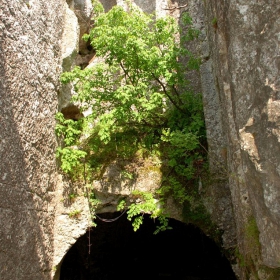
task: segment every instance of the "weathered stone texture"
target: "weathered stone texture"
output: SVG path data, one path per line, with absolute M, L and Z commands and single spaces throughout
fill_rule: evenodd
M 57 107 L 56 94 L 61 63 L 60 54 L 60 39 L 62 35 L 63 5 L 63 0 L 41 1 L 37 0 L 25 1 L 2 0 L 0 12 L 0 129 L 1 136 L 0 143 L 1 160 L 0 165 L 0 276 L 1 280 L 22 279 L 49 279 L 50 275 L 53 246 L 52 234 L 53 218 L 53 209 L 51 203 L 55 188 L 56 165 L 55 158 L 56 139 L 54 133 L 54 114 Z
M 206 92 L 214 93 L 212 104 L 216 109 L 216 114 L 211 115 L 212 121 L 222 133 L 212 129 L 207 132 L 211 143 L 220 142 L 222 147 L 226 151 L 229 180 L 237 227 L 239 248 L 244 256 L 251 251 L 244 242 L 246 238 L 246 225 L 250 219 L 255 219 L 260 233 L 259 239 L 261 244 L 261 258 L 259 262 L 270 267 L 280 267 L 280 207 L 279 203 L 280 195 L 280 175 L 279 170 L 280 162 L 279 151 L 280 147 L 279 142 L 279 92 L 280 86 L 279 77 L 280 5 L 278 0 L 262 1 L 250 1 L 233 0 L 229 1 L 205 1 L 208 24 L 208 38 L 210 45 L 209 52 L 211 60 L 209 65 L 213 70 L 213 75 L 212 90 L 206 89 Z M 217 147 L 216 154 L 221 153 Z
M 114 6 L 118 4 L 116 3 L 121 0 L 100 0 L 100 2 L 103 6 L 106 13 L 107 12 Z
M 64 177 L 59 174 L 56 187 L 56 194 L 53 203 L 56 207 L 53 231 L 53 242 L 54 248 L 53 252 L 52 275 L 54 280 L 59 280 L 61 263 L 67 252 L 80 236 L 86 233 L 86 231 L 92 224 L 88 201 L 84 194 L 85 190 L 85 186 L 81 188 L 72 185 Z
M 225 166 L 226 162 L 225 151 L 225 143 L 222 126 L 222 108 L 219 108 L 219 101 L 217 93 L 217 88 L 215 78 L 213 74 L 213 65 L 210 52 L 209 40 L 207 36 L 208 24 L 207 16 L 205 12 L 205 8 L 204 1 L 188 0 L 182 0 L 169 2 L 169 13 L 174 17 L 178 19 L 183 31 L 185 30 L 181 20 L 182 16 L 187 12 L 191 17 L 195 28 L 200 31 L 198 38 L 193 41 L 186 44 L 186 46 L 192 53 L 201 58 L 202 63 L 199 71 L 191 71 L 187 74 L 187 78 L 191 83 L 194 93 L 203 93 L 204 112 L 207 130 L 208 152 L 209 155 L 211 179 L 201 185 L 200 189 L 204 204 L 209 212 L 212 220 L 220 231 L 223 232 L 222 237 L 222 246 L 227 249 L 233 248 L 236 244 L 236 234 L 230 189 L 229 188 L 228 177 Z
M 72 11 L 66 2 L 64 6 L 65 19 L 63 23 L 63 31 L 61 41 L 62 71 L 70 71 L 75 64 L 74 63 L 79 50 L 79 44 L 80 30 L 78 20 L 73 10 Z M 70 100 L 72 96 L 72 89 L 71 85 L 61 85 L 58 96 L 58 110 L 61 111 L 61 109 L 65 108 L 71 104 Z
M 2 0 L 0 12 L 0 156 L 0 280 L 21 279 L 51 279 L 51 267 L 60 264 L 64 255 L 79 236 L 85 233 L 89 223 L 89 211 L 86 199 L 81 194 L 70 204 L 71 184 L 57 176 L 55 157 L 56 141 L 54 133 L 54 115 L 58 106 L 57 97 L 62 61 L 64 70 L 69 70 L 80 59 L 82 63 L 93 55 L 81 41 L 81 36 L 90 25 L 91 5 L 89 0 L 69 0 L 31 1 Z M 145 12 L 156 12 L 159 16 L 169 12 L 178 19 L 184 11 L 188 11 L 194 19 L 195 26 L 201 30 L 198 46 L 191 46 L 203 59 L 200 76 L 190 76 L 196 88 L 203 91 L 211 173 L 217 176 L 208 190 L 205 202 L 219 228 L 224 230 L 224 246 L 229 248 L 235 245 L 236 227 L 239 252 L 246 256 L 255 251 L 246 240 L 248 222 L 255 220 L 258 227 L 261 250 L 260 256 L 252 256 L 257 269 L 263 264 L 270 267 L 280 267 L 280 159 L 279 155 L 280 145 L 280 86 L 279 77 L 280 57 L 279 48 L 280 35 L 279 0 L 254 0 L 204 1 L 186 0 L 174 1 L 160 0 L 154 1 L 134 0 Z M 110 185 L 121 172 L 114 167 L 116 177 L 108 168 L 108 183 L 96 182 L 97 192 L 104 204 L 103 211 L 108 202 L 113 210 L 120 195 L 128 195 L 117 190 L 111 190 Z M 124 4 L 123 0 L 102 1 L 108 11 L 114 4 Z M 173 217 L 180 219 L 180 213 L 171 200 L 169 204 Z M 69 104 L 69 96 L 59 96 L 59 109 Z M 82 211 L 76 219 L 71 219 L 68 214 L 77 209 Z M 268 279 L 267 274 L 258 270 L 259 279 Z M 156 172 L 151 181 L 158 183 L 160 175 Z M 240 279 L 247 279 L 242 268 L 239 274 Z M 82 47 L 84 56 L 75 57 Z M 142 190 L 140 179 L 136 185 Z M 59 276 L 59 269 L 55 274 L 56 280 Z

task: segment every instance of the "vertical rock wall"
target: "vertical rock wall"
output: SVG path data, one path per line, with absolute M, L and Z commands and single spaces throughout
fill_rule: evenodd
M 215 84 L 215 80 L 212 69 L 213 65 L 212 61 L 208 35 L 208 26 L 209 24 L 205 8 L 205 1 L 187 0 L 180 0 L 177 5 L 179 7 L 185 7 L 180 9 L 180 13 L 187 12 L 191 15 L 194 27 L 201 32 L 199 37 L 187 46 L 195 55 L 201 58 L 201 65 L 199 73 L 194 72 L 189 78 L 194 88 L 194 92 L 203 94 L 204 115 L 207 129 L 208 155 L 210 171 L 210 180 L 202 184 L 201 193 L 204 204 L 211 216 L 212 222 L 216 225 L 218 230 L 222 233 L 222 245 L 224 249 L 231 250 L 236 244 L 236 234 L 230 189 L 229 188 L 228 176 L 225 172 L 226 159 L 224 155 L 224 137 L 222 127 L 222 117 L 217 100 L 217 89 Z
M 195 24 L 202 32 L 197 50 L 203 60 L 200 83 L 198 77 L 194 77 L 194 82 L 203 92 L 211 168 L 212 174 L 217 175 L 209 191 L 208 206 L 216 223 L 224 230 L 224 246 L 231 247 L 235 242 L 236 228 L 238 248 L 236 255 L 243 267 L 239 273 L 239 279 L 280 279 L 264 267 L 275 268 L 280 267 L 280 203 L 280 171 L 279 142 L 280 137 L 279 68 L 280 62 L 279 43 L 280 39 L 279 20 L 280 3 L 276 0 L 247 1 L 243 0 L 216 1 L 204 0 L 156 1 L 134 0 L 144 11 L 161 13 L 172 12 L 180 20 L 180 12 L 189 11 Z M 68 195 L 63 183 L 56 175 L 54 121 L 54 115 L 57 109 L 57 96 L 62 59 L 66 68 L 72 65 L 71 59 L 79 52 L 80 25 L 88 26 L 90 13 L 88 0 L 67 1 L 61 0 L 40 1 L 36 0 L 2 0 L 0 12 L 0 152 L 1 156 L 0 169 L 0 278 L 5 280 L 16 279 L 51 279 L 52 266 L 59 264 L 65 253 L 88 226 L 88 209 L 85 201 L 80 198 L 68 205 L 65 199 Z M 77 208 L 85 210 L 77 221 L 69 220 L 69 211 Z M 104 1 L 107 10 L 114 4 L 122 4 L 121 0 Z M 68 26 L 76 39 L 66 38 Z M 77 24 L 72 21 L 63 21 L 68 12 Z M 60 99 L 60 107 L 69 100 Z M 69 232 L 69 225 L 76 229 Z M 59 270 L 55 277 L 59 278 Z
M 279 112 L 280 107 L 279 98 L 280 83 L 279 78 L 279 65 L 280 20 L 279 16 L 280 4 L 278 0 L 262 1 L 253 1 L 232 0 L 228 1 L 204 1 L 205 6 L 208 31 L 209 53 L 206 57 L 208 65 L 202 71 L 210 70 L 213 74 L 212 82 L 208 85 L 206 79 L 204 90 L 205 100 L 206 120 L 208 124 L 208 136 L 210 147 L 216 158 L 224 157 L 225 166 L 220 166 L 220 170 L 228 175 L 237 230 L 238 242 L 238 249 L 237 256 L 243 264 L 243 271 L 240 275 L 240 279 L 245 279 L 251 275 L 252 279 L 267 279 L 265 266 L 275 268 L 280 266 L 280 203 L 280 168 L 279 143 L 280 139 L 279 128 L 280 123 Z M 216 114 L 210 114 L 211 105 L 215 110 Z M 279 279 L 277 275 L 269 279 Z M 206 95 L 212 94 L 211 99 Z
M 57 89 L 61 67 L 60 40 L 62 35 L 63 7 L 63 0 L 52 0 L 48 1 L 32 0 L 28 1 L 20 0 L 1 0 L 0 17 L 0 144 L 1 159 L 0 164 L 0 276 L 1 280 L 22 279 L 50 279 L 53 248 L 53 242 L 52 231 L 54 215 L 54 210 L 51 204 L 54 194 L 56 179 L 56 166 L 55 157 L 56 141 L 54 133 L 54 116 L 57 106 Z

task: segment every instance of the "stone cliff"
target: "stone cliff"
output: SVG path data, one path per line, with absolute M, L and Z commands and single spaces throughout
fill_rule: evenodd
M 226 166 L 236 226 L 238 249 L 246 271 L 241 273 L 240 279 L 246 279 L 245 273 L 252 275 L 250 279 L 267 279 L 265 266 L 272 268 L 279 268 L 279 246 L 280 239 L 279 216 L 279 174 L 279 167 L 280 159 L 278 155 L 279 141 L 279 17 L 280 2 L 274 1 L 205 1 L 205 7 L 207 23 L 207 40 L 209 44 L 204 55 L 206 61 L 201 71 L 205 102 L 206 120 L 208 124 L 208 141 L 216 158 L 223 157 Z M 222 171 L 222 166 L 216 166 L 217 172 Z M 212 77 L 206 74 L 209 69 L 212 73 Z M 208 93 L 213 96 L 211 101 L 208 97 Z M 209 87 L 209 78 L 213 80 Z M 268 279 L 278 279 L 279 275 L 274 278 Z
M 280 161 L 279 150 L 280 132 L 279 73 L 280 61 L 279 44 L 280 38 L 279 1 L 207 0 L 154 1 L 134 0 L 146 12 L 169 13 L 178 18 L 185 11 L 190 12 L 196 27 L 202 31 L 196 46 L 191 46 L 202 58 L 200 74 L 192 77 L 197 90 L 202 91 L 209 149 L 209 157 L 212 180 L 209 186 L 205 186 L 207 197 L 205 204 L 214 221 L 223 232 L 223 245 L 237 262 L 233 266 L 239 279 L 255 279 L 268 280 L 279 279 L 280 255 Z M 58 82 L 62 69 L 67 70 L 75 64 L 83 65 L 92 58 L 93 52 L 80 39 L 91 23 L 91 1 L 82 0 L 65 1 L 51 0 L 46 3 L 38 0 L 2 0 L 0 15 L 0 129 L 1 133 L 0 196 L 0 278 L 4 280 L 17 279 L 59 279 L 59 266 L 64 256 L 76 239 L 85 233 L 89 224 L 88 219 L 90 215 L 86 199 L 81 195 L 71 204 L 68 196 L 73 192 L 71 183 L 58 174 L 55 153 L 57 142 L 54 132 L 55 121 L 54 116 L 57 111 L 69 106 L 69 88 L 62 88 Z M 120 193 L 100 194 L 105 204 L 109 202 L 113 204 Z M 82 210 L 79 219 L 71 219 L 68 214 L 75 209 Z M 103 1 L 106 11 L 113 5 L 122 3 L 122 1 Z M 174 218 L 180 219 L 180 209 L 175 209 L 172 214 Z
M 0 19 L 0 107 L 1 112 L 0 127 L 1 135 L 0 150 L 1 156 L 0 175 L 0 278 L 4 280 L 15 279 L 50 279 L 53 251 L 54 204 L 52 202 L 55 195 L 56 185 L 56 161 L 54 155 L 57 143 L 54 132 L 54 115 L 57 109 L 57 94 L 61 69 L 61 46 L 62 28 L 65 14 L 63 8 L 65 4 L 63 0 L 59 1 L 19 1 L 1 0 Z

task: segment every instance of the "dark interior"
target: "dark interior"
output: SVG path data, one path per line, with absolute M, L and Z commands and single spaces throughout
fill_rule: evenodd
M 80 237 L 67 253 L 62 264 L 60 278 L 62 280 L 84 280 L 88 279 L 103 280 L 111 279 L 134 280 L 152 279 L 193 280 L 232 280 L 236 279 L 232 270 L 229 262 L 221 253 L 217 245 L 197 228 L 192 225 L 187 225 L 176 220 L 170 219 L 170 226 L 174 229 L 161 232 L 156 235 L 152 234 L 156 228 L 156 222 L 147 215 L 144 218 L 144 223 L 137 232 L 133 232 L 131 222 L 126 219 L 126 215 L 122 216 L 114 222 L 108 222 L 112 219 L 118 217 L 121 213 L 107 213 L 100 215 L 105 221 L 97 219 L 97 227 L 90 229 L 84 236 Z

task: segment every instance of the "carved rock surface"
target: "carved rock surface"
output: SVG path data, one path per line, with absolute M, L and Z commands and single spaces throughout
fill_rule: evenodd
M 62 36 L 62 23 L 64 16 L 62 0 L 39 1 L 35 0 L 26 1 L 2 0 L 0 12 L 0 133 L 0 152 L 1 156 L 0 167 L 0 276 L 1 280 L 22 279 L 50 279 L 53 250 L 53 231 L 54 207 L 52 200 L 54 195 L 56 180 L 56 162 L 55 158 L 56 140 L 54 129 L 55 122 L 54 117 L 57 106 L 57 89 L 61 66 L 60 40 Z
M 196 25 L 201 31 L 200 44 L 196 49 L 203 59 L 201 70 L 201 85 L 198 77 L 194 77 L 195 84 L 203 93 L 211 169 L 219 181 L 209 189 L 209 201 L 205 201 L 219 227 L 223 229 L 225 246 L 234 246 L 235 226 L 237 233 L 237 242 L 241 254 L 245 255 L 254 252 L 248 242 L 248 224 L 255 220 L 259 233 L 254 238 L 260 241 L 260 256 L 252 256 L 260 279 L 269 279 L 266 273 L 258 269 L 262 264 L 274 268 L 280 266 L 280 158 L 279 154 L 280 146 L 280 93 L 279 70 L 280 64 L 279 41 L 279 17 L 280 3 L 276 0 L 185 1 L 159 1 L 134 0 L 144 11 L 165 14 L 168 10 L 179 19 L 181 11 L 189 11 Z M 51 0 L 47 2 L 36 0 L 2 0 L 0 12 L 0 156 L 0 280 L 21 279 L 51 279 L 52 266 L 58 265 L 66 252 L 80 235 L 84 234 L 88 226 L 89 211 L 86 200 L 81 195 L 68 204 L 65 199 L 71 195 L 71 185 L 57 176 L 55 159 L 56 139 L 54 133 L 55 122 L 54 115 L 58 106 L 57 95 L 63 58 L 71 59 L 67 67 L 71 67 L 79 46 L 81 19 L 87 18 L 83 28 L 88 27 L 90 16 L 90 1 L 80 1 Z M 121 192 L 110 191 L 110 170 L 119 176 L 121 172 L 115 167 L 109 167 L 106 184 L 97 183 L 99 195 L 114 206 Z M 76 39 L 72 41 L 62 40 L 66 27 L 64 17 L 68 14 L 73 20 L 68 27 Z M 115 4 L 123 4 L 122 0 L 106 2 L 106 10 Z M 76 220 L 68 216 L 75 210 L 82 210 Z M 245 273 L 240 270 L 239 279 L 246 279 Z M 175 208 L 174 215 L 180 219 L 180 214 Z M 172 9 L 184 5 L 184 9 Z M 159 174 L 154 174 L 157 183 Z M 106 189 L 107 195 L 103 193 L 102 187 Z
M 175 17 L 181 25 L 183 32 L 185 28 L 182 23 L 181 19 L 184 13 L 189 13 L 192 19 L 193 25 L 200 33 L 197 39 L 187 43 L 186 46 L 192 53 L 201 58 L 202 63 L 199 71 L 191 71 L 187 74 L 187 78 L 191 83 L 194 93 L 203 93 L 204 112 L 207 129 L 208 149 L 210 165 L 211 179 L 207 182 L 201 183 L 200 190 L 204 205 L 211 216 L 212 221 L 222 233 L 222 244 L 225 249 L 231 249 L 236 246 L 236 234 L 231 195 L 229 187 L 228 176 L 225 172 L 226 159 L 224 146 L 225 142 L 223 133 L 222 124 L 221 108 L 217 100 L 218 96 L 212 69 L 214 68 L 210 55 L 210 50 L 209 39 L 207 36 L 207 31 L 209 22 L 206 14 L 204 1 L 188 0 L 175 1 L 168 2 L 168 10 L 171 16 Z
M 61 263 L 64 257 L 67 252 L 80 236 L 82 236 L 91 225 L 91 216 L 87 199 L 84 194 L 84 187 L 78 188 L 73 186 L 61 175 L 57 177 L 56 194 L 53 203 L 56 207 L 53 231 L 53 245 L 54 249 L 53 253 L 52 274 L 54 280 L 59 280 Z
M 70 71 L 75 64 L 74 63 L 78 53 L 79 49 L 79 45 L 80 29 L 79 25 L 78 20 L 73 10 L 72 11 L 67 3 L 64 3 L 64 14 L 63 31 L 61 41 L 62 70 L 63 71 Z M 73 93 L 72 90 L 72 86 L 67 84 L 67 85 L 62 84 L 60 88 L 58 96 L 58 110 L 61 111 L 61 109 L 65 108 L 70 105 L 72 105 L 70 101 Z
M 248 233 L 248 224 L 249 220 L 255 220 L 259 233 L 259 239 L 261 247 L 261 257 L 255 261 L 255 265 L 262 264 L 271 267 L 279 267 L 280 253 L 280 165 L 279 146 L 280 134 L 279 128 L 280 122 L 279 113 L 280 105 L 279 96 L 280 85 L 279 76 L 280 56 L 279 49 L 280 35 L 279 1 L 250 1 L 232 0 L 230 1 L 205 1 L 206 5 L 209 47 L 208 66 L 213 72 L 213 78 L 212 89 L 206 88 L 206 92 L 214 94 L 212 99 L 207 98 L 206 111 L 213 113 L 206 114 L 206 120 L 213 125 L 208 132 L 210 146 L 217 146 L 212 150 L 218 158 L 222 155 L 226 156 L 229 181 L 237 228 L 239 249 L 243 255 L 250 254 L 251 249 L 246 240 Z M 210 106 L 215 109 L 216 113 L 210 110 Z M 216 130 L 214 123 L 218 124 Z M 258 239 L 257 233 L 254 238 Z M 241 280 L 245 277 L 241 275 Z

